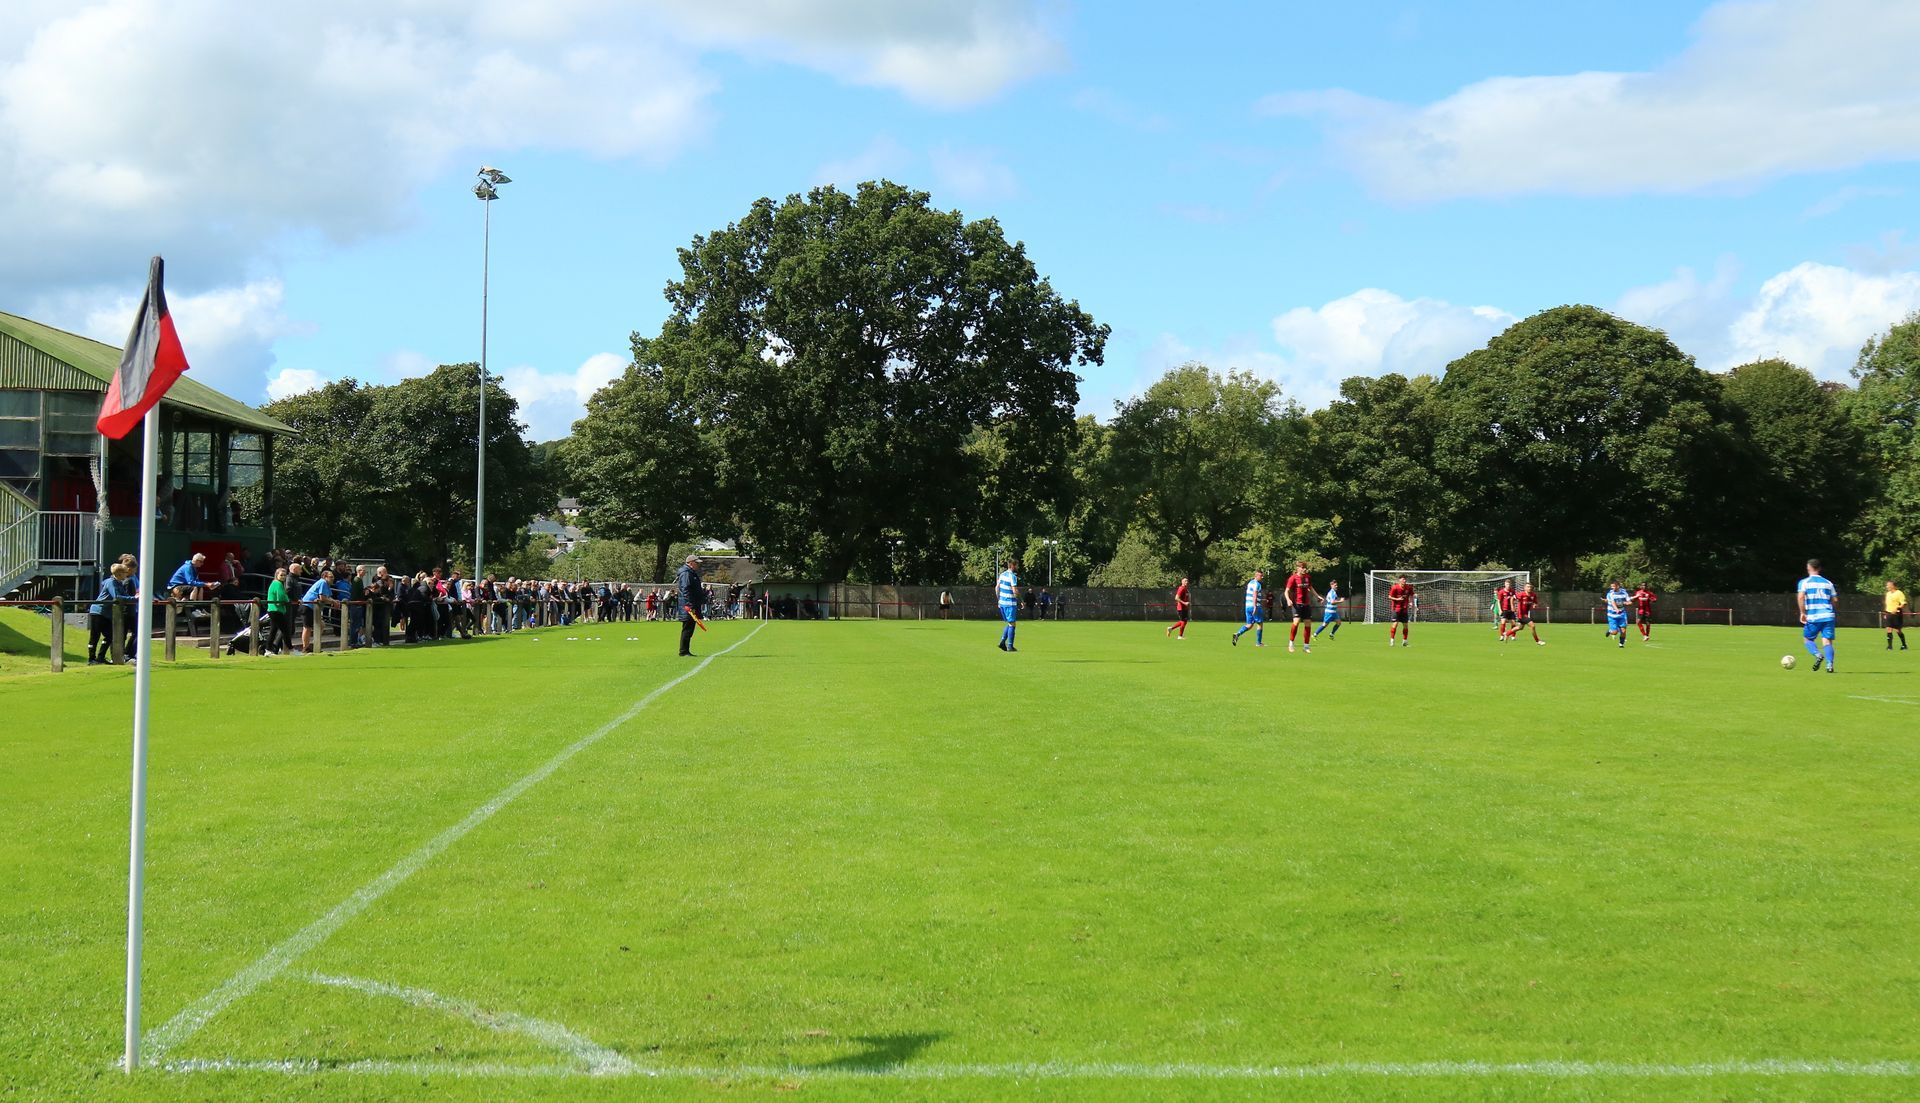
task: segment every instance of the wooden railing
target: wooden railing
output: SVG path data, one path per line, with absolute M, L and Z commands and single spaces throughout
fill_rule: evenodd
M 253 658 L 263 656 L 268 623 L 264 599 L 220 600 L 165 599 L 155 602 L 153 639 L 143 644 L 133 640 L 137 618 L 137 599 L 103 602 L 73 602 L 57 597 L 48 600 L 0 601 L 0 606 L 50 611 L 50 669 L 57 673 L 64 669 L 66 632 L 73 630 L 65 621 L 68 612 L 98 604 L 109 606 L 108 662 L 116 665 L 127 661 L 129 644 L 160 647 L 163 660 L 176 663 L 182 638 L 194 649 L 205 646 L 211 659 L 223 659 L 234 640 L 245 634 L 245 653 Z M 378 606 L 387 606 L 390 630 L 397 633 L 408 609 L 405 603 L 337 600 L 314 606 L 312 649 L 314 653 L 341 653 L 370 644 Z M 485 602 L 431 602 L 441 611 L 456 611 L 448 630 L 488 636 L 490 610 Z M 525 619 L 503 611 L 502 619 L 507 631 L 559 626 L 568 608 L 567 602 L 534 602 Z M 287 616 L 288 643 L 297 650 L 307 604 L 296 597 Z M 245 622 L 237 631 L 226 631 L 222 610 L 242 609 Z M 193 613 L 203 613 L 208 627 L 204 637 L 195 630 Z

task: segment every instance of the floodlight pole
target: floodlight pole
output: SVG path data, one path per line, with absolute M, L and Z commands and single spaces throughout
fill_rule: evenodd
M 472 577 L 476 579 L 484 577 L 484 520 L 486 416 L 486 399 L 489 376 L 487 364 L 487 338 L 490 266 L 490 203 L 497 198 L 497 186 L 511 181 L 501 170 L 484 165 L 477 174 L 479 182 L 474 186 L 474 193 L 483 205 L 483 282 L 481 344 L 479 368 L 479 392 L 476 475 L 476 512 L 474 554 Z
M 1048 558 L 1047 589 L 1051 589 L 1053 585 L 1054 559 L 1054 547 L 1060 542 L 1056 539 L 1047 539 L 1043 541 L 1047 548 Z

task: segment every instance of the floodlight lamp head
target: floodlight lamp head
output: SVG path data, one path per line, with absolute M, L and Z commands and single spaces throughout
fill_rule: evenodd
M 497 185 L 510 183 L 512 179 L 498 169 L 491 166 L 482 166 L 477 175 L 492 184 Z
M 490 201 L 497 198 L 497 191 L 491 183 L 484 180 L 476 184 L 473 190 L 476 197 L 483 201 Z

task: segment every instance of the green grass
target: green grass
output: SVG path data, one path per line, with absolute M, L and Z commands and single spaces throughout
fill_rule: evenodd
M 1798 635 L 1785 629 L 1659 628 L 1654 646 L 1603 647 L 1597 627 L 1548 626 L 1549 647 L 1494 644 L 1489 629 L 1422 627 L 1412 648 L 1384 649 L 1381 630 L 1356 624 L 1310 656 L 1226 645 L 1226 626 L 1200 623 L 1182 644 L 1143 624 L 1028 624 L 1013 657 L 994 650 L 995 625 L 977 623 L 772 624 L 584 750 L 167 1053 L 170 1059 L 325 1062 L 329 1071 L 117 1072 L 125 892 L 129 671 L 102 667 L 0 684 L 0 1098 L 181 1099 L 688 1099 L 797 1093 L 823 1098 L 1914 1099 L 1920 1079 L 1826 1075 L 1385 1077 L 1347 1072 L 1307 1080 L 907 1078 L 962 1066 L 1029 1064 L 1225 1067 L 1476 1061 L 1673 1064 L 1762 1059 L 1920 1062 L 1920 849 L 1919 652 L 1887 654 L 1875 632 L 1843 631 L 1840 676 L 1777 668 Z M 156 672 L 149 839 L 147 1024 L 156 1028 L 688 665 L 672 657 L 671 626 L 641 623 L 340 657 L 185 662 Z M 640 1067 L 705 1071 L 659 1079 L 478 1076 L 567 1060 L 534 1038 L 318 978 L 357 978 L 558 1024 Z M 359 1060 L 431 1066 L 406 1075 L 338 1070 Z M 750 626 L 722 624 L 696 642 L 716 652 Z
M 0 680 L 26 675 L 50 673 L 51 635 L 51 619 L 26 608 L 0 608 Z M 68 625 L 64 634 L 63 654 L 68 664 L 85 664 L 87 630 Z

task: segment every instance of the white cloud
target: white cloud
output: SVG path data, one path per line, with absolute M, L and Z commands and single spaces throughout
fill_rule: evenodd
M 1920 309 L 1920 272 L 1907 271 L 1885 275 L 1870 275 L 1830 265 L 1807 262 L 1774 276 L 1763 284 L 1749 307 L 1730 325 L 1727 351 L 1721 358 L 1726 365 L 1767 357 L 1781 357 L 1830 379 L 1844 379 L 1864 342 Z
M 506 2 L 461 4 L 422 0 L 400 5 L 358 0 L 303 7 L 264 6 L 220 0 L 100 0 L 45 13 L 31 31 L 0 45 L 0 223 L 9 226 L 10 248 L 0 252 L 0 289 L 99 284 L 158 251 L 213 283 L 230 282 L 289 233 L 316 232 L 328 240 L 349 240 L 390 229 L 407 217 L 415 190 L 461 156 L 519 148 L 575 149 L 607 157 L 670 155 L 702 127 L 711 83 L 686 55 L 656 44 L 645 23 L 607 2 L 551 6 L 516 15 Z
M 282 368 L 269 379 L 266 386 L 267 399 L 274 401 L 316 390 L 331 381 L 320 373 L 310 369 Z
M 1612 308 L 1612 313 L 1636 323 L 1664 331 L 1684 351 L 1692 353 L 1705 365 L 1713 353 L 1725 345 L 1727 329 L 1743 306 L 1734 292 L 1740 269 L 1732 257 L 1722 257 L 1710 278 L 1704 280 L 1690 267 L 1679 267 L 1667 280 L 1626 290 Z
M 308 334 L 313 327 L 288 317 L 284 310 L 284 288 L 276 277 L 190 294 L 169 291 L 168 301 L 194 379 L 253 403 L 263 396 L 263 374 L 273 363 L 272 345 L 280 338 Z M 35 316 L 115 346 L 125 344 L 140 295 L 120 293 L 76 292 L 36 298 L 30 308 Z
M 706 40 L 813 67 L 854 84 L 893 88 L 917 101 L 940 107 L 960 107 L 988 100 L 1013 84 L 1061 65 L 1065 53 L 1042 5 L 1022 0 L 784 0 L 653 0 L 656 7 L 671 14 L 682 29 Z
M 1701 281 L 1689 268 L 1679 269 L 1671 279 L 1627 291 L 1612 309 L 1623 318 L 1664 330 L 1704 368 L 1718 371 L 1759 358 L 1785 358 L 1827 379 L 1845 380 L 1862 344 L 1920 308 L 1920 271 L 1871 272 L 1807 261 L 1765 280 L 1751 296 L 1734 292 L 1737 270 L 1731 261 L 1723 258 L 1712 280 Z
M 1901 0 L 1727 0 L 1712 7 L 1697 23 L 1693 44 L 1667 63 L 1648 72 L 1587 72 L 1556 76 L 1497 77 L 1471 84 L 1434 103 L 1410 107 L 1339 90 L 1277 95 L 1262 101 L 1268 112 L 1324 119 L 1343 158 L 1378 192 L 1401 199 L 1424 199 L 1552 193 L 1595 195 L 1690 191 L 1762 180 L 1779 175 L 1920 158 L 1920 69 L 1912 55 L 1920 34 L 1920 6 Z
M 1296 307 L 1272 319 L 1272 331 L 1286 358 L 1297 389 L 1332 397 L 1341 380 L 1357 375 L 1440 373 L 1449 362 L 1480 346 L 1517 320 L 1514 316 L 1494 306 L 1463 306 L 1428 298 L 1405 299 L 1384 289 L 1366 288 L 1314 308 Z
M 1138 393 L 1167 370 L 1193 360 L 1218 370 L 1244 370 L 1279 383 L 1284 397 L 1310 409 L 1322 408 L 1337 397 L 1340 383 L 1351 376 L 1376 376 L 1390 372 L 1440 374 L 1449 362 L 1477 348 L 1518 319 L 1494 306 L 1466 307 L 1426 298 L 1406 299 L 1386 290 L 1367 288 L 1316 307 L 1292 308 L 1271 319 L 1272 345 L 1257 335 L 1240 335 L 1222 342 L 1194 344 L 1172 334 L 1163 334 L 1146 345 L 1132 380 L 1111 370 L 1094 384 L 1082 407 L 1104 415 L 1106 400 Z
M 497 372 L 503 386 L 519 402 L 519 418 L 528 425 L 528 440 L 543 441 L 563 437 L 569 433 L 573 422 L 583 415 L 586 402 L 599 389 L 623 374 L 629 363 L 629 357 L 603 352 L 592 355 L 571 372 L 545 372 L 529 366 L 516 366 Z
M 675 0 L 563 0 L 535 5 L 506 0 L 342 0 L 315 6 L 258 5 L 229 0 L 9 0 L 0 9 L 0 216 L 9 240 L 0 253 L 0 301 L 104 285 L 159 251 L 208 286 L 239 283 L 292 238 L 350 241 L 391 231 L 412 217 L 417 189 L 455 165 L 533 149 L 650 160 L 669 158 L 706 130 L 716 81 L 700 63 L 713 50 L 773 56 L 932 103 L 975 103 L 1059 61 L 1059 46 L 1036 0 L 742 0 L 721 4 Z

